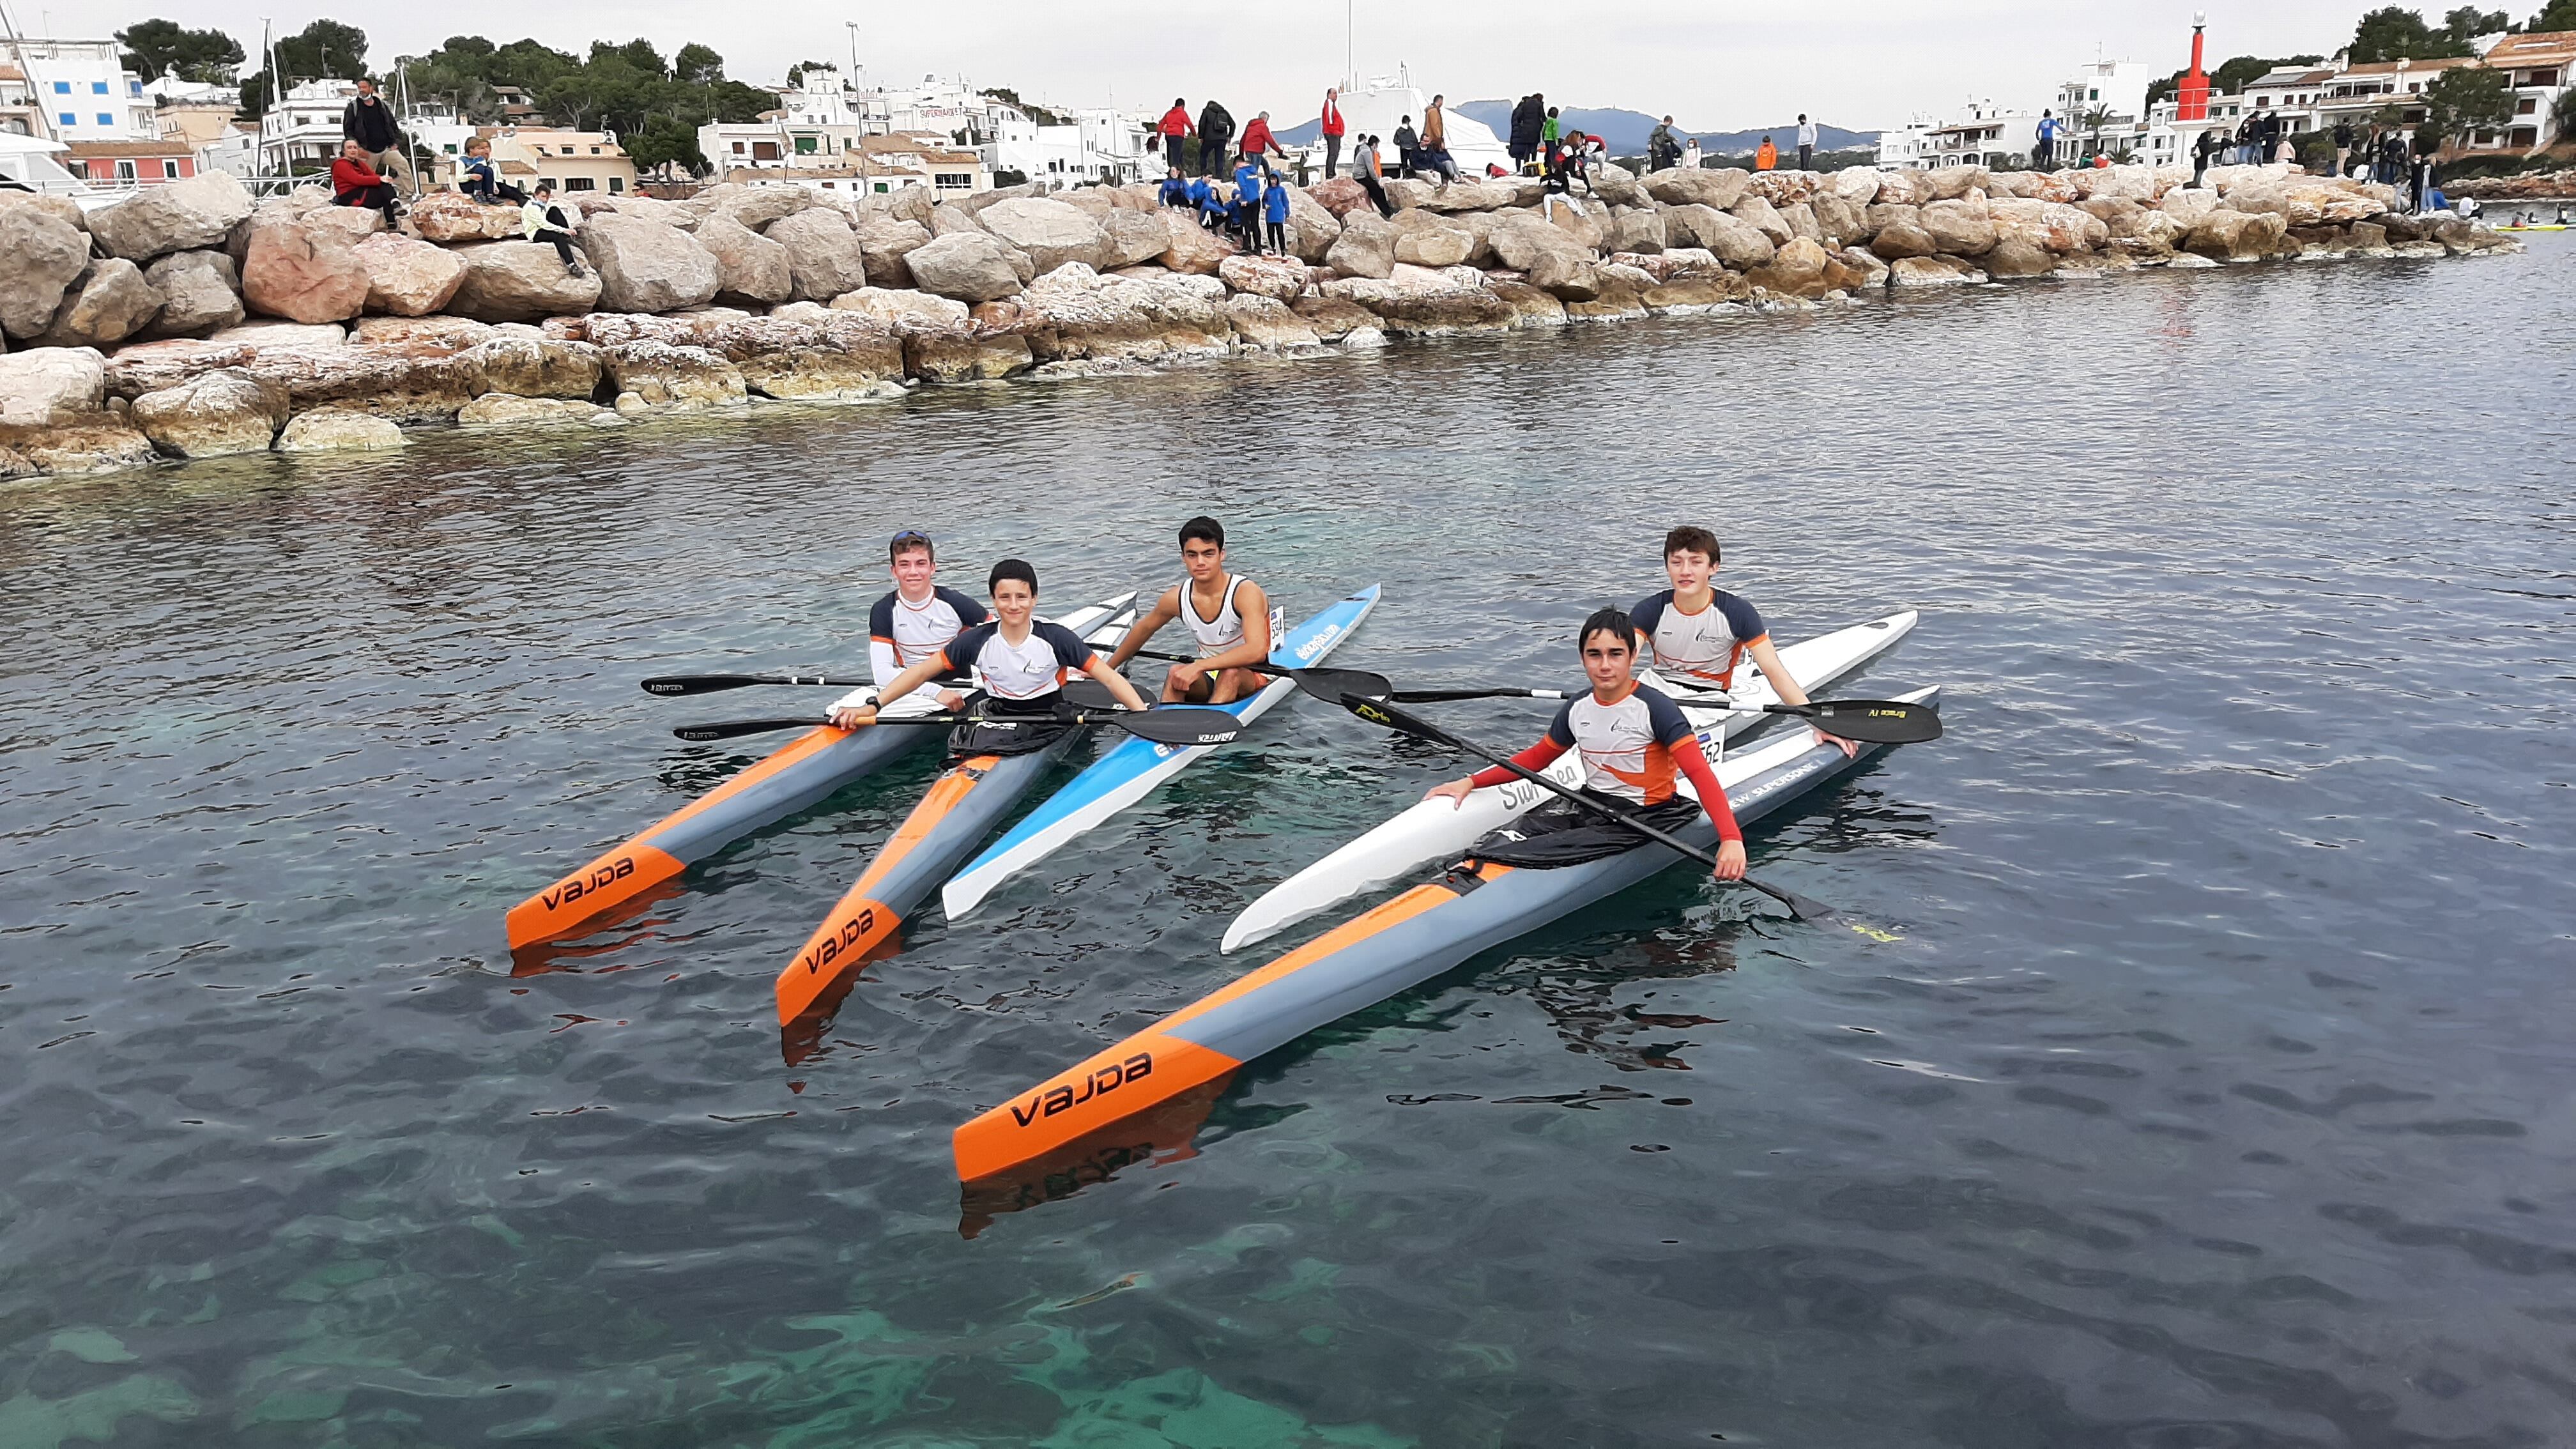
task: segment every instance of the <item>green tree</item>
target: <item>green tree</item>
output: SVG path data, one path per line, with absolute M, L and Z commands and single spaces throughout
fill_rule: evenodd
M 2450 10 L 2444 17 L 2443 33 L 2464 44 L 2480 36 L 2512 31 L 2516 28 L 2504 11 L 2482 11 L 2470 5 Z
M 671 72 L 657 50 L 646 40 L 639 38 L 615 47 L 604 41 L 594 41 L 589 54 L 589 67 L 596 69 L 605 66 L 621 66 L 642 76 L 667 79 Z
M 279 62 L 290 82 L 316 78 L 355 79 L 366 76 L 367 36 L 363 30 L 334 20 L 315 20 L 295 36 L 278 41 L 276 47 Z
M 2392 6 L 2366 12 L 2360 21 L 2346 55 L 2352 64 L 2380 63 L 2402 59 L 2424 59 L 2458 57 L 2471 53 L 2466 39 L 2429 26 L 2420 12 Z
M 791 65 L 786 74 L 786 83 L 791 87 L 803 87 L 808 73 L 817 72 L 826 73 L 836 80 L 840 68 L 831 62 L 808 60 Z
M 2552 144 L 2559 144 L 2576 137 L 2576 87 L 2560 93 L 2550 112 L 2552 132 L 2546 139 Z
M 114 38 L 126 48 L 121 63 L 139 76 L 150 80 L 173 70 L 184 79 L 208 84 L 229 82 L 246 55 L 238 41 L 215 29 L 188 30 L 167 19 L 150 19 L 115 33 Z
M 708 85 L 724 79 L 724 61 L 722 55 L 701 44 L 691 43 L 683 46 L 676 54 L 673 63 L 673 77 L 685 84 Z
M 2514 100 L 2505 73 L 2476 66 L 2465 66 L 2442 72 L 2427 86 L 2423 96 L 2426 112 L 2426 127 L 2443 139 L 2464 139 L 2474 131 L 2500 129 L 2512 119 Z
M 708 164 L 698 145 L 694 126 L 668 117 L 655 117 L 641 130 L 621 135 L 622 145 L 641 173 L 653 173 L 674 166 L 684 169 L 694 175 L 706 172 Z
M 2253 56 L 2237 56 L 2224 61 L 2209 75 L 2213 92 L 2221 94 L 2239 94 L 2245 85 L 2273 69 L 2288 66 L 2321 64 L 2324 58 L 2319 55 L 2309 54 L 2270 59 Z M 2172 98 L 2178 91 L 2187 71 L 2178 71 L 2171 76 L 2150 83 L 2146 98 L 2148 106 Z
M 2576 0 L 2548 0 L 2547 4 L 2524 28 L 2527 33 L 2539 33 L 2576 31 Z

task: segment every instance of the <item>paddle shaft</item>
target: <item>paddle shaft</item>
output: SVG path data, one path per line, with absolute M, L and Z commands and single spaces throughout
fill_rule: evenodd
M 1587 796 L 1490 749 L 1451 734 L 1381 702 L 1345 699 L 1345 707 L 1364 719 L 1394 727 L 1477 756 L 1521 778 L 1530 781 L 1588 811 L 1619 824 L 1688 857 L 1715 868 L 1718 857 Z M 1744 875 L 1740 882 L 1787 905 L 1793 916 L 1804 919 L 1830 919 L 1835 913 L 1820 903 Z
M 969 723 L 1056 723 L 1072 725 L 1109 725 L 1162 744 L 1209 745 L 1229 743 L 1239 731 L 1240 721 L 1218 710 L 1189 706 L 1157 710 L 1091 709 L 1064 714 L 1014 715 L 950 712 L 876 718 L 871 725 L 953 725 Z M 672 730 L 676 737 L 697 743 L 788 729 L 815 728 L 829 721 L 807 718 L 746 720 L 682 726 Z M 1198 729 L 1180 716 L 1215 715 L 1223 725 Z

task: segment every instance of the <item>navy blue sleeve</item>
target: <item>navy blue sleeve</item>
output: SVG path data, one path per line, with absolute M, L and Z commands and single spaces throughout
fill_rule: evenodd
M 1767 628 L 1760 614 L 1752 604 L 1738 596 L 1720 591 L 1715 594 L 1715 602 L 1728 622 L 1731 631 L 1739 642 L 1748 644 L 1766 636 Z
M 869 631 L 873 640 L 891 644 L 893 640 L 893 610 L 897 595 L 890 591 L 872 605 L 869 615 Z
M 1051 646 L 1060 664 L 1066 669 L 1083 670 L 1094 657 L 1094 650 L 1075 633 L 1062 625 L 1050 622 L 1038 622 L 1032 628 Z
M 941 657 L 947 673 L 963 675 L 973 668 L 980 652 L 993 636 L 999 626 L 989 621 L 964 629 L 941 650 Z
M 1670 589 L 1641 600 L 1629 611 L 1633 623 L 1638 631 L 1651 637 L 1660 620 L 1661 612 L 1674 596 Z
M 1570 700 L 1561 705 L 1545 734 L 1547 740 L 1563 748 L 1572 748 L 1575 742 L 1571 721 L 1571 709 L 1574 701 Z
M 954 610 L 963 626 L 970 627 L 986 622 L 990 616 L 984 606 L 968 596 L 942 586 L 936 586 L 933 593 Z
M 1686 737 L 1695 737 L 1696 731 L 1676 703 L 1661 691 L 1641 684 L 1637 692 L 1647 705 L 1650 728 L 1655 741 L 1669 747 Z

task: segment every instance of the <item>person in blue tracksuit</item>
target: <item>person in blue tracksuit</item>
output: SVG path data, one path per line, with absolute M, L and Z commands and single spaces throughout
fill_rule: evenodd
M 1288 253 L 1285 232 L 1290 213 L 1290 192 L 1274 171 L 1267 175 L 1265 188 L 1262 194 L 1263 214 L 1266 221 L 1269 244 L 1273 253 L 1284 256 Z
M 1216 231 L 1222 227 L 1227 203 L 1216 186 L 1204 177 L 1193 178 L 1190 188 L 1190 194 L 1198 211 L 1200 224 L 1207 230 Z
M 1162 182 L 1158 196 L 1159 204 L 1166 207 L 1178 207 L 1187 208 L 1193 206 L 1190 181 L 1184 177 L 1179 165 L 1168 167 L 1166 179 Z
M 1236 204 L 1235 217 L 1237 231 L 1247 249 L 1257 255 L 1261 250 L 1262 194 L 1263 185 L 1259 163 L 1251 157 L 1244 157 L 1235 170 Z

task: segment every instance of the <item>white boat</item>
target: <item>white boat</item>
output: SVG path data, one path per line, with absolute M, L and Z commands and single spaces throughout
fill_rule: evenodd
M 130 193 L 94 187 L 65 168 L 56 157 L 69 152 L 66 144 L 29 136 L 0 131 L 0 192 L 32 193 L 70 199 L 85 212 L 99 209 L 121 200 Z
M 1355 896 L 1394 880 L 1431 861 L 1453 857 L 1550 797 L 1543 787 L 1517 780 L 1475 791 L 1463 803 L 1423 800 L 1277 885 L 1240 913 L 1225 932 L 1220 949 L 1227 952 L 1263 939 Z M 1916 625 L 1917 613 L 1907 611 L 1780 649 L 1781 662 L 1806 690 L 1816 690 L 1854 671 L 1891 648 Z M 1779 699 L 1766 680 L 1739 678 L 1731 695 L 1733 711 L 1692 708 L 1687 690 L 1673 690 L 1714 761 L 1726 741 L 1781 717 L 1754 712 Z M 1579 784 L 1583 769 L 1580 752 L 1568 751 L 1542 773 L 1566 786 Z M 1649 671 L 1643 678 L 1668 689 L 1672 686 Z
M 1381 167 L 1389 176 L 1396 174 L 1400 159 L 1393 137 L 1408 117 L 1418 134 L 1431 95 L 1412 84 L 1408 68 L 1400 67 L 1398 76 L 1371 78 L 1358 87 L 1343 89 L 1338 102 L 1347 127 L 1341 162 L 1346 171 L 1363 135 L 1377 135 Z M 1456 102 L 1472 98 L 1460 95 L 1444 101 L 1445 145 L 1462 179 L 1482 178 L 1490 165 L 1512 170 L 1512 163 L 1505 142 L 1482 123 L 1458 112 Z M 1316 155 L 1320 165 L 1320 141 Z

